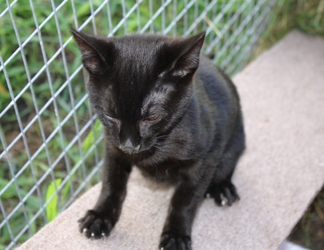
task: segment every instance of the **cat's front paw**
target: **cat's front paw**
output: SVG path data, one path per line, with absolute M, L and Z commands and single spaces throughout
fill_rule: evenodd
M 79 224 L 79 228 L 81 233 L 84 233 L 87 238 L 93 238 L 98 239 L 109 235 L 113 227 L 113 224 L 111 220 L 107 217 L 103 215 L 102 215 L 94 210 L 88 210 L 84 217 L 78 220 Z
M 231 182 L 225 182 L 223 183 L 212 183 L 209 187 L 205 196 L 208 197 L 208 196 L 212 197 L 215 201 L 217 205 L 221 206 L 225 206 L 226 205 L 230 206 L 236 201 L 240 199 L 235 187 Z
M 191 240 L 190 236 L 180 235 L 172 233 L 163 233 L 161 237 L 159 248 L 161 250 L 192 250 L 191 245 Z

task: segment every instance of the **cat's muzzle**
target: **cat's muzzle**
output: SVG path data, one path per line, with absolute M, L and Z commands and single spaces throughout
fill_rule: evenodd
M 141 145 L 139 144 L 136 146 L 133 145 L 130 141 L 131 140 L 127 140 L 124 145 L 120 145 L 119 148 L 124 152 L 128 154 L 134 154 L 139 152 L 140 148 Z

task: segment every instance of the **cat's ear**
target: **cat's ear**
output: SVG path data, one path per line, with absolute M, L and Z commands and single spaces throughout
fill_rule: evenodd
M 171 56 L 173 57 L 171 65 L 168 70 L 172 76 L 179 77 L 184 77 L 188 75 L 193 75 L 197 69 L 199 65 L 199 57 L 200 51 L 204 42 L 205 36 L 205 32 L 196 35 L 188 38 L 179 42 L 178 42 L 176 46 L 172 46 Z
M 95 74 L 99 74 L 103 72 L 110 65 L 111 65 L 114 59 L 114 45 L 112 42 L 106 41 L 102 39 L 98 39 L 98 38 L 86 35 L 71 28 L 71 32 L 73 36 L 77 43 L 82 55 L 82 61 L 85 68 L 91 73 Z

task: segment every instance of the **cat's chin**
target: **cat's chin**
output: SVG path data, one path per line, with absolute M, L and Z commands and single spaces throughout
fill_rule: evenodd
M 135 156 L 135 157 L 140 155 L 154 153 L 156 151 L 156 147 L 154 146 L 155 144 L 153 143 L 148 146 L 143 146 L 142 144 L 138 151 L 132 151 L 124 150 L 119 147 L 117 147 L 121 152 L 129 156 Z

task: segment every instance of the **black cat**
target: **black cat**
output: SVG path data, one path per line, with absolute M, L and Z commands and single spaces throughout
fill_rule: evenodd
M 87 212 L 80 221 L 80 229 L 87 237 L 100 238 L 108 235 L 118 220 L 126 194 L 126 184 L 133 165 L 139 168 L 143 174 L 159 181 L 174 183 L 176 187 L 162 233 L 159 248 L 164 249 L 191 249 L 191 230 L 196 211 L 206 194 L 210 195 L 218 205 L 231 204 L 239 198 L 231 179 L 236 164 L 245 146 L 245 137 L 238 95 L 234 86 L 229 78 L 206 58 L 199 55 L 205 37 L 204 33 L 187 38 L 171 38 L 155 35 L 131 35 L 117 38 L 93 37 L 71 30 L 80 49 L 84 66 L 90 74 L 87 88 L 92 106 L 104 126 L 106 147 L 102 186 L 100 197 L 93 209 Z

